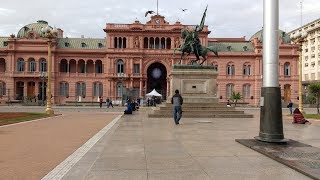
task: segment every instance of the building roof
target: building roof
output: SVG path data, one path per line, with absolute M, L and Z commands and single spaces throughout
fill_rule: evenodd
M 220 52 L 254 52 L 254 49 L 252 43 L 247 41 L 245 42 L 220 42 L 214 41 L 216 42 L 210 42 L 209 41 L 208 46 L 212 46 L 217 47 L 219 53 Z
M 28 31 L 33 31 L 39 34 L 40 37 L 42 37 L 42 34 L 41 29 L 46 27 L 48 24 L 48 22 L 41 20 L 39 20 L 35 23 L 33 23 L 26 25 L 19 30 L 17 36 L 17 38 L 26 38 L 27 36 Z
M 4 42 L 7 42 L 9 38 L 10 37 L 0 37 L 0 48 L 6 48 L 6 44 L 5 46 L 6 43 Z
M 278 33 L 279 37 L 283 38 L 282 39 L 282 42 L 286 44 L 289 44 L 291 41 L 289 34 L 284 32 L 285 31 L 279 30 Z M 263 29 L 259 31 L 253 35 L 250 39 L 250 41 L 254 39 L 255 38 L 259 38 L 257 39 L 261 42 L 263 42 Z
M 320 18 L 317 19 L 304 25 L 293 30 L 288 33 L 289 34 L 293 33 L 294 31 L 302 29 L 317 22 L 319 23 L 320 22 Z
M 104 39 L 83 38 L 59 38 L 57 39 L 58 43 L 58 48 L 62 48 L 77 49 L 98 49 L 105 48 L 106 46 L 106 40 Z

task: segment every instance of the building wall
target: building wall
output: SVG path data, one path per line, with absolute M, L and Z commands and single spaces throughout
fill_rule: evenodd
M 169 77 L 172 65 L 180 62 L 180 52 L 173 56 L 173 49 L 181 43 L 180 35 L 181 29 L 192 28 L 195 26 L 182 25 L 179 21 L 172 25 L 165 21 L 163 16 L 155 15 L 145 24 L 141 24 L 138 20 L 131 24 L 107 24 L 105 29 L 106 35 L 104 48 L 70 48 L 64 47 L 59 44 L 59 39 L 53 41 L 52 54 L 52 86 L 53 102 L 57 104 L 64 104 L 70 102 L 80 101 L 79 97 L 76 94 L 76 83 L 85 83 L 86 87 L 85 97 L 81 97 L 81 101 L 92 102 L 98 102 L 99 95 L 93 96 L 93 83 L 101 83 L 103 87 L 102 97 L 105 101 L 107 97 L 119 103 L 121 99 L 118 92 L 117 84 L 123 83 L 126 89 L 137 91 L 136 97 L 142 97 L 151 90 L 148 86 L 148 68 L 155 63 L 161 63 L 167 71 L 166 94 L 169 95 Z M 213 53 L 208 53 L 208 58 L 204 65 L 218 65 L 218 89 L 217 96 L 220 102 L 226 102 L 229 97 L 226 96 L 227 86 L 231 84 L 234 86 L 234 91 L 242 94 L 244 85 L 250 85 L 250 95 L 244 98 L 244 102 L 248 102 L 251 105 L 257 106 L 259 103 L 262 80 L 262 44 L 257 38 L 247 41 L 243 38 L 237 38 L 209 39 L 207 34 L 211 33 L 206 25 L 202 33 L 200 33 L 199 38 L 204 45 L 208 46 L 210 42 L 240 42 L 252 44 L 254 50 L 250 51 L 225 51 L 219 52 L 219 57 L 215 57 Z M 37 96 L 40 92 L 39 83 L 43 81 L 40 77 L 39 60 L 43 59 L 47 60 L 47 44 L 46 39 L 40 37 L 35 39 L 25 38 L 7 37 L 8 46 L 0 47 L 0 81 L 5 82 L 7 91 L 10 90 L 11 99 L 16 98 L 17 90 L 17 82 L 24 82 L 24 92 L 23 96 L 28 96 L 28 82 L 35 82 L 35 88 L 34 95 Z M 297 103 L 298 89 L 298 59 L 297 46 L 283 43 L 280 39 L 279 80 L 282 96 L 286 93 L 285 87 L 290 86 L 289 99 Z M 158 49 L 150 48 L 150 43 L 147 48 L 144 47 L 144 38 L 160 38 L 171 39 L 171 46 L 164 49 Z M 28 72 L 28 65 L 26 65 L 24 72 L 18 72 L 16 67 L 18 58 L 23 58 L 26 62 L 30 58 L 34 58 L 37 64 L 35 72 Z M 126 47 L 115 47 L 114 38 L 126 38 Z M 68 83 L 68 95 L 60 95 L 60 82 Z M 124 68 L 123 73 L 117 73 L 117 63 L 120 58 L 123 62 Z M 243 69 L 244 65 L 251 65 L 251 74 L 243 75 Z M 227 65 L 234 65 L 235 74 L 227 75 Z M 284 67 L 287 62 L 290 66 L 290 75 L 284 76 Z M 187 56 L 182 59 L 182 64 L 187 64 L 195 57 L 191 56 Z M 102 73 L 96 73 L 96 67 L 101 61 L 102 65 Z M 139 64 L 140 73 L 134 73 L 134 64 Z M 62 72 L 61 65 L 66 64 L 68 68 L 67 72 Z M 4 66 L 1 66 L 1 59 L 5 61 L 5 72 L 2 70 Z M 91 42 L 91 40 L 85 38 L 76 40 L 81 41 Z M 82 63 L 85 68 L 87 72 L 82 72 Z M 1 98 L 5 100 L 8 93 Z M 154 22 L 160 18 L 160 23 Z
M 320 80 L 320 19 L 316 19 L 318 20 L 313 21 L 288 33 L 294 35 L 300 32 L 305 31 L 307 34 L 307 36 L 302 44 L 302 80 L 306 83 Z

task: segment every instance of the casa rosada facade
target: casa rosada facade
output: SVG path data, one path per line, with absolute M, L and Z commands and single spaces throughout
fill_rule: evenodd
M 106 38 L 99 39 L 87 38 L 73 38 L 63 37 L 63 29 L 58 29 L 58 37 L 52 40 L 52 100 L 54 104 L 65 104 L 69 102 L 96 102 L 100 96 L 104 99 L 109 98 L 115 102 L 120 102 L 124 94 L 138 98 L 155 89 L 166 98 L 169 94 L 169 82 L 171 66 L 179 62 L 180 58 L 180 53 L 173 54 L 175 48 L 180 46 L 182 29 L 192 29 L 196 26 L 183 25 L 179 22 L 170 25 L 162 15 L 154 15 L 145 25 L 136 20 L 133 24 L 117 24 L 107 23 L 105 28 Z M 22 27 L 17 34 L 6 37 L 0 37 L 0 100 L 4 102 L 10 100 L 42 99 L 46 93 L 46 80 L 48 52 L 48 44 L 40 29 L 46 27 L 48 23 L 42 20 Z M 214 66 L 218 72 L 217 83 L 217 96 L 220 102 L 226 102 L 233 91 L 242 93 L 244 102 L 257 106 L 259 102 L 263 76 L 262 71 L 262 31 L 257 32 L 248 40 L 244 38 L 209 38 L 210 31 L 206 25 L 198 37 L 204 46 L 217 46 L 219 51 L 219 57 L 210 52 L 204 66 Z M 279 30 L 279 83 L 283 100 L 297 102 L 298 92 L 298 66 L 299 60 L 298 46 L 290 43 L 287 35 Z M 182 60 L 182 64 L 187 64 L 195 57 L 187 56 Z

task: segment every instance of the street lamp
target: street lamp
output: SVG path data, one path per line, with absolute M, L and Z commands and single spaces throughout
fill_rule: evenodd
M 44 106 L 44 90 L 45 84 L 44 86 L 44 81 L 47 77 L 47 73 L 43 72 L 41 72 L 40 75 L 40 79 L 42 80 L 42 84 L 41 89 L 42 89 L 41 98 L 42 102 L 41 106 Z
M 57 36 L 57 32 L 58 32 L 56 28 L 54 28 L 52 29 L 48 24 L 46 27 L 41 29 L 42 34 L 43 32 L 43 37 L 47 38 L 48 46 L 48 72 L 47 93 L 47 102 L 46 113 L 49 115 L 53 115 L 54 113 L 54 112 L 51 107 L 52 106 L 51 97 L 51 72 L 52 66 L 51 49 L 52 39 L 56 38 Z
M 294 34 L 291 34 L 290 37 L 293 41 L 294 43 L 299 45 L 299 109 L 302 113 L 303 112 L 303 108 L 302 93 L 302 50 L 303 52 L 302 47 L 304 41 L 307 36 L 307 32 L 303 30 L 300 33 L 300 31 Z

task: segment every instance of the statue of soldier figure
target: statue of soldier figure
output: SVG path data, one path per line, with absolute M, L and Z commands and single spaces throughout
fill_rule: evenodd
M 205 62 L 207 58 L 207 54 L 208 50 L 212 52 L 217 56 L 218 56 L 218 48 L 212 46 L 206 47 L 202 45 L 201 44 L 198 34 L 199 32 L 203 31 L 206 14 L 207 8 L 206 6 L 202 19 L 200 23 L 200 25 L 196 25 L 194 29 L 190 31 L 184 28 L 181 32 L 181 36 L 183 40 L 183 44 L 179 48 L 175 48 L 174 51 L 174 55 L 176 50 L 181 51 L 181 56 L 180 60 L 178 64 L 181 64 L 181 61 L 184 55 L 184 53 L 187 53 L 187 55 L 193 54 L 196 56 L 196 60 L 191 61 L 191 64 L 193 64 L 200 60 L 200 56 L 203 57 L 203 61 L 199 64 L 201 65 Z

